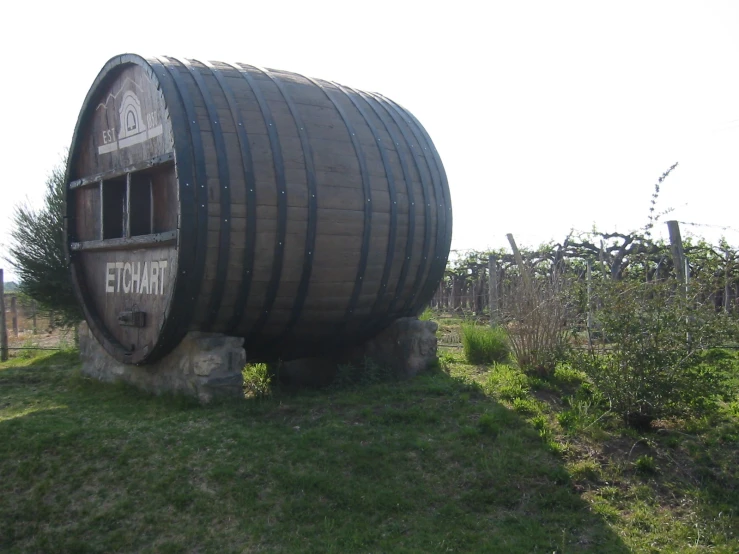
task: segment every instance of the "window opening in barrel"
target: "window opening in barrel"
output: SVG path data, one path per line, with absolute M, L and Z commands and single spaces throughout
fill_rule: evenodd
M 70 244 L 72 250 L 105 249 L 106 245 L 111 248 L 118 248 L 129 244 L 146 247 L 147 241 L 140 238 L 149 237 L 148 243 L 156 243 L 163 239 L 168 240 L 169 235 L 177 230 L 167 215 L 171 208 L 168 204 L 166 190 L 167 180 L 173 178 L 174 170 L 173 162 L 168 158 L 162 162 L 148 169 L 114 174 L 110 177 L 94 181 L 90 178 L 81 179 L 70 183 L 70 190 L 73 195 L 84 188 L 89 189 L 94 182 L 97 186 L 93 189 L 99 200 L 99 228 L 96 238 L 82 242 L 74 242 Z M 137 239 L 132 242 L 127 239 Z M 89 236 L 89 229 L 85 234 Z
M 102 183 L 101 192 L 102 190 L 102 239 L 126 238 L 127 177 L 127 174 L 126 176 L 105 180 Z

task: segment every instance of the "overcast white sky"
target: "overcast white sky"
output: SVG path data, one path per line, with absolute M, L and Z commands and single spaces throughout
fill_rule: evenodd
M 683 226 L 684 231 L 714 239 L 723 234 L 735 246 L 739 241 L 739 1 L 533 1 L 451 2 L 369 1 L 151 2 L 85 2 L 73 0 L 46 5 L 26 1 L 4 4 L 0 50 L 6 54 L 0 78 L 0 168 L 0 258 L 6 254 L 13 206 L 25 199 L 38 206 L 46 177 L 70 142 L 79 109 L 91 83 L 108 58 L 123 52 L 166 54 L 249 63 L 302 73 L 385 94 L 413 111 L 434 139 L 448 173 L 454 208 L 453 249 L 504 247 L 506 233 L 514 233 L 520 245 L 533 246 L 551 240 L 561 240 L 571 228 L 629 231 L 645 225 L 654 181 L 676 160 L 681 164 L 665 183 L 658 208 L 675 208 L 670 218 L 706 226 Z

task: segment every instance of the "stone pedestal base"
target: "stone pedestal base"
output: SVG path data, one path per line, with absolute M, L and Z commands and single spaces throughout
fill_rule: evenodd
M 208 333 L 190 332 L 170 354 L 156 363 L 140 366 L 124 364 L 111 357 L 90 333 L 87 324 L 83 322 L 79 328 L 79 343 L 83 374 L 104 382 L 125 382 L 151 393 L 179 393 L 198 398 L 202 402 L 207 403 L 215 397 L 243 397 L 243 383 L 242 370 L 247 360 L 242 338 Z M 360 366 L 367 357 L 402 378 L 409 378 L 427 369 L 437 357 L 436 323 L 412 318 L 401 318 L 368 342 L 345 351 L 321 358 L 308 358 L 281 363 L 280 373 L 291 386 L 321 386 L 329 384 L 335 376 L 337 364 L 351 363 Z
M 436 332 L 438 328 L 438 323 L 408 317 L 397 320 L 377 336 L 363 344 L 351 350 L 348 354 L 349 360 L 354 362 L 369 358 L 376 363 L 393 370 L 396 375 L 405 378 L 412 377 L 428 368 L 437 357 L 437 341 Z
M 337 370 L 337 364 L 351 363 L 360 367 L 365 358 L 372 359 L 375 363 L 392 370 L 394 374 L 402 378 L 409 378 L 427 369 L 437 357 L 437 342 L 436 333 L 438 326 L 435 322 L 423 321 L 411 317 L 399 319 L 375 337 L 360 345 L 343 352 L 337 352 L 336 355 L 319 358 L 307 358 L 283 362 L 280 368 L 281 377 L 291 386 L 323 386 L 332 382 Z
M 148 392 L 157 394 L 168 393 L 178 393 L 196 397 L 205 404 L 215 397 L 243 397 L 243 385 L 242 370 L 246 362 L 246 354 L 243 348 L 243 338 L 208 333 L 190 332 L 172 352 L 156 363 L 142 366 L 128 365 L 117 361 L 107 353 L 90 332 L 87 324 L 83 322 L 79 328 L 79 343 L 83 374 L 105 382 L 126 382 Z

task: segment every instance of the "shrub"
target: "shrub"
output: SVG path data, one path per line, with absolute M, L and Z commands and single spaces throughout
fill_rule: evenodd
M 253 364 L 247 364 L 242 371 L 244 387 L 246 393 L 256 398 L 263 398 L 271 395 L 272 379 L 272 373 L 268 365 L 264 363 L 257 363 Z
M 557 273 L 545 278 L 538 278 L 530 268 L 526 267 L 521 270 L 529 273 L 528 280 L 514 280 L 508 300 L 509 304 L 507 317 L 510 321 L 508 332 L 511 349 L 520 368 L 525 371 L 535 373 L 541 376 L 548 376 L 553 372 L 557 362 L 565 357 L 568 342 L 569 330 L 567 326 L 567 318 L 569 302 L 567 291 L 571 289 L 563 276 Z
M 718 369 L 716 356 L 709 353 L 710 348 L 731 333 L 732 325 L 726 315 L 716 312 L 710 302 L 701 302 L 707 297 L 696 283 L 688 295 L 672 281 L 641 283 L 610 281 L 601 284 L 598 294 L 602 306 L 597 315 L 597 321 L 608 341 L 607 348 L 600 351 L 593 350 L 584 355 L 573 356 L 573 367 L 583 370 L 610 402 L 614 411 L 622 416 L 628 426 L 647 429 L 655 418 L 704 414 L 716 407 L 716 398 L 724 389 L 726 372 Z
M 462 341 L 466 360 L 470 363 L 475 364 L 480 364 L 500 362 L 504 362 L 509 357 L 509 349 L 505 330 L 501 327 L 486 327 L 469 324 L 462 324 Z

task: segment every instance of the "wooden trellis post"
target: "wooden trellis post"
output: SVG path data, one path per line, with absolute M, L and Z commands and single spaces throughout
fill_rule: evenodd
M 681 283 L 686 284 L 685 258 L 683 246 L 678 222 L 674 220 L 667 222 L 671 247 L 671 251 L 675 268 L 676 274 Z
M 724 276 L 725 282 L 724 287 L 723 308 L 725 313 L 729 314 L 730 299 L 729 301 L 730 292 L 729 279 L 730 275 L 729 266 L 728 255 L 727 260 L 725 266 Z
M 5 316 L 4 289 L 4 282 L 3 269 L 0 269 L 0 361 L 7 361 L 8 357 L 8 341 Z
M 499 316 L 498 312 L 499 308 L 498 297 L 497 261 L 494 256 L 489 256 L 488 263 L 488 279 L 489 299 L 490 321 L 491 328 L 499 324 Z
M 592 265 L 589 259 L 586 261 L 587 265 L 586 279 L 587 287 L 587 318 L 586 323 L 589 347 L 592 351 L 592 330 L 593 324 L 592 301 Z
M 676 274 L 679 281 L 683 284 L 686 300 L 688 296 L 688 287 L 689 271 L 688 262 L 684 254 L 684 250 L 678 222 L 674 220 L 667 222 L 671 247 L 671 251 L 673 258 Z M 689 346 L 693 339 L 689 330 L 686 337 Z M 690 322 L 690 318 L 688 318 L 688 323 Z
M 533 288 L 530 275 L 512 234 L 510 233 L 506 235 L 513 251 L 515 260 L 527 291 L 531 292 Z
M 452 274 L 450 277 L 450 288 L 449 307 L 450 311 L 456 311 L 456 286 L 457 284 L 456 279 L 456 275 Z
M 604 242 L 601 238 L 600 242 L 599 259 L 601 267 L 601 270 L 604 276 L 608 274 L 606 270 L 605 251 Z
M 11 298 L 11 304 L 12 326 L 14 337 L 18 337 L 19 332 L 18 328 L 17 305 L 17 299 L 14 294 Z

